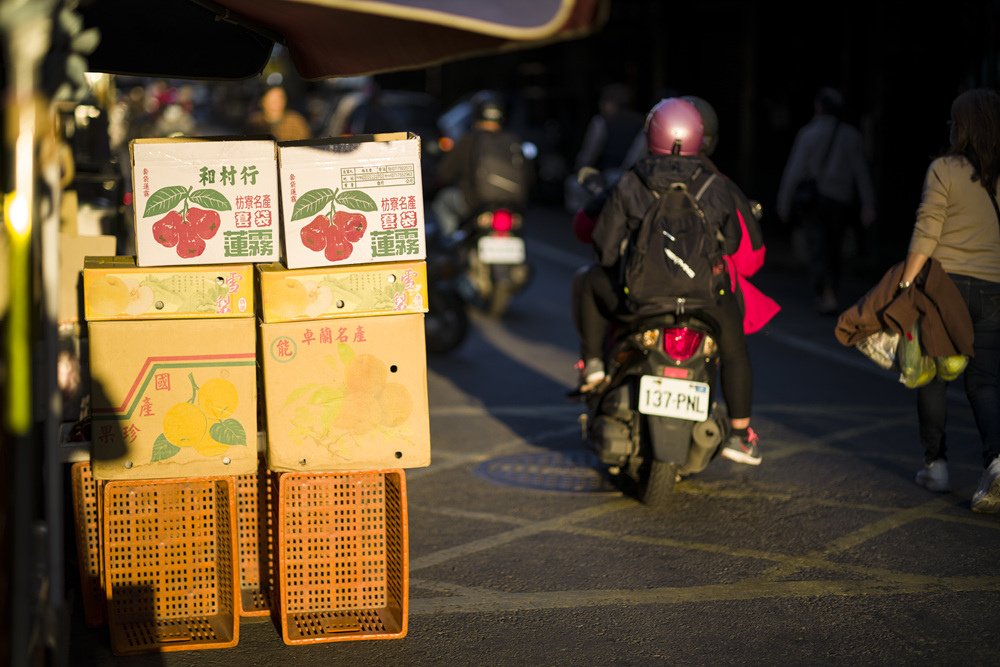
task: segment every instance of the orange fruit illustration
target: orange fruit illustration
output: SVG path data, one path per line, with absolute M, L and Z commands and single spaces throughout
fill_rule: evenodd
M 178 447 L 193 446 L 201 441 L 207 432 L 208 426 L 207 418 L 200 408 L 190 403 L 182 402 L 171 407 L 164 416 L 163 429 L 164 436 L 173 444 Z
M 120 314 L 124 312 L 129 303 L 131 297 L 129 288 L 119 277 L 106 275 L 99 277 L 90 284 L 90 288 L 86 296 L 91 308 L 95 314 L 107 316 Z
M 388 367 L 382 360 L 372 354 L 362 354 L 355 357 L 348 362 L 345 369 L 345 382 L 348 393 L 366 392 L 373 396 L 378 394 L 386 384 L 388 376 Z
M 412 412 L 413 408 L 413 399 L 407 387 L 397 382 L 388 382 L 379 396 L 378 401 L 382 424 L 386 426 L 397 426 L 405 422 Z
M 226 419 L 234 413 L 238 403 L 238 393 L 234 384 L 228 380 L 221 378 L 212 378 L 204 382 L 199 388 L 197 400 L 198 405 L 209 418 L 219 421 Z

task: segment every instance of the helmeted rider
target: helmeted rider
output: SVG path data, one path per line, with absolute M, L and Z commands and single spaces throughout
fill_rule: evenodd
M 440 188 L 431 205 L 440 230 L 444 235 L 449 235 L 458 229 L 462 221 L 474 213 L 480 199 L 475 175 L 477 166 L 484 157 L 484 147 L 516 143 L 520 145 L 518 137 L 504 127 L 505 113 L 501 97 L 493 91 L 477 92 L 470 100 L 472 104 L 472 127 L 458 138 L 451 151 L 445 154 L 438 166 L 435 183 Z M 480 139 L 484 135 L 503 135 L 507 142 L 487 142 Z
M 628 313 L 623 286 L 619 282 L 619 265 L 623 244 L 655 199 L 654 192 L 664 192 L 671 183 L 697 176 L 698 170 L 722 176 L 703 153 L 705 128 L 701 115 L 693 103 L 678 97 L 662 99 L 647 115 L 645 127 L 646 143 L 649 154 L 624 173 L 601 207 L 591 235 L 598 262 L 585 272 L 580 283 L 579 307 L 582 368 L 580 391 L 587 392 L 600 387 L 606 380 L 603 361 L 603 348 L 610 322 Z M 698 310 L 698 315 L 713 325 L 719 350 L 721 383 L 732 432 L 720 453 L 731 460 L 755 465 L 761 462 L 757 436 L 750 427 L 752 399 L 752 373 L 743 326 L 743 315 L 738 298 L 732 288 L 725 262 L 717 266 L 718 296 L 714 304 Z M 715 222 L 722 235 L 722 254 L 731 255 L 737 251 L 742 235 L 740 216 L 747 220 L 753 218 L 751 204 L 736 185 L 723 176 L 706 189 L 699 201 L 705 215 Z

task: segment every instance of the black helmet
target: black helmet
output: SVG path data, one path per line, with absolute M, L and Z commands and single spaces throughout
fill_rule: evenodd
M 702 118 L 704 129 L 701 148 L 701 152 L 708 157 L 713 153 L 718 142 L 718 118 L 714 109 L 707 101 L 702 98 L 690 95 L 686 95 L 681 98 L 689 101 L 695 106 Z
M 498 123 L 502 123 L 504 119 L 504 112 L 502 103 L 498 95 L 492 91 L 480 91 L 474 95 L 471 100 L 473 107 L 473 118 L 474 122 L 487 121 L 493 121 Z

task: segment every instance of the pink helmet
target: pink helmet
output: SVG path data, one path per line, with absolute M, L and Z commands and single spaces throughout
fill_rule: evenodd
M 681 98 L 665 98 L 655 105 L 647 116 L 645 129 L 649 151 L 654 154 L 678 154 L 684 156 L 690 156 L 698 154 L 704 136 L 704 126 L 702 118 L 697 109 L 691 102 Z

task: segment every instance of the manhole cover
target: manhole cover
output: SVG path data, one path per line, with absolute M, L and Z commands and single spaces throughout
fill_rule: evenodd
M 559 452 L 554 451 L 506 456 L 483 462 L 475 468 L 475 472 L 490 480 L 504 485 L 551 491 L 578 493 L 609 493 L 618 491 L 599 470 L 597 457 L 588 451 Z

